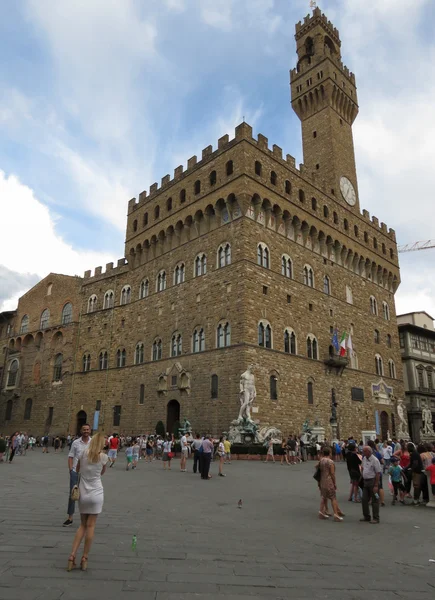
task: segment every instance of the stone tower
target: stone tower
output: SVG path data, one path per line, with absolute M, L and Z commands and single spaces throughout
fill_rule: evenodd
M 352 125 L 358 113 L 358 107 L 355 77 L 342 62 L 341 57 L 339 32 L 317 7 L 312 14 L 296 25 L 296 38 L 298 60 L 296 69 L 291 70 L 291 90 L 292 106 L 302 123 L 302 135 L 304 164 L 314 178 L 325 186 L 325 191 L 359 212 L 359 204 L 354 149 L 352 131 Z

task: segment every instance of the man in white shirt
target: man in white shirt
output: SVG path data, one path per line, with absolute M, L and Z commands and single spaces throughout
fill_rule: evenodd
M 372 524 L 379 524 L 379 489 L 378 485 L 382 469 L 380 462 L 373 454 L 370 446 L 363 446 L 362 475 L 364 482 L 362 504 L 363 518 L 359 520 L 369 522 Z M 371 499 L 372 503 L 373 519 L 370 515 L 369 501 Z
M 76 466 L 81 455 L 89 443 L 91 431 L 90 425 L 86 424 L 81 427 L 81 437 L 77 439 L 72 443 L 68 456 L 68 467 L 70 476 L 70 480 L 68 504 L 68 517 L 63 524 L 64 527 L 72 526 L 73 521 L 73 517 L 75 510 L 75 502 L 71 498 L 71 490 L 77 483 L 78 479 L 78 475 L 76 471 Z
M 186 434 L 183 434 L 183 435 L 180 442 L 181 446 L 181 455 L 180 468 L 182 472 L 186 472 L 186 465 L 189 449 L 188 442 Z

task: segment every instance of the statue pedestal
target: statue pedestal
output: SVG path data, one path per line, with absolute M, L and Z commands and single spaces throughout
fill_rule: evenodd
M 422 444 L 428 443 L 432 443 L 434 439 L 434 434 L 426 434 L 420 433 L 420 443 L 424 443 Z
M 365 446 L 369 440 L 373 440 L 373 441 L 377 438 L 378 434 L 375 430 L 362 430 L 361 433 L 361 438 Z
M 325 428 L 320 426 L 313 426 L 311 430 L 312 435 L 313 437 L 317 437 L 317 441 L 320 443 L 325 441 Z

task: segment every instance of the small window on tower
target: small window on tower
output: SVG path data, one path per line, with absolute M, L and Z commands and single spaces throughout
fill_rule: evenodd
M 344 219 L 344 228 L 347 232 L 349 228 L 348 221 L 347 219 Z
M 366 232 L 364 232 L 364 240 L 367 244 L 369 240 L 369 238 L 368 233 Z
M 299 199 L 301 203 L 304 203 L 305 201 L 305 195 L 304 191 L 300 189 L 299 192 Z
M 313 138 L 316 138 L 317 136 L 317 131 L 313 131 Z
M 334 210 L 333 216 L 334 224 L 338 224 L 338 215 Z
M 320 166 L 318 162 L 316 165 L 316 170 L 319 170 Z
M 315 211 L 317 210 L 317 202 L 316 198 L 313 197 L 311 201 L 312 206 L 312 210 Z

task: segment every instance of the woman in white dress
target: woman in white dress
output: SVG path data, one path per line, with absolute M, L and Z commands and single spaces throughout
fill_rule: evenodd
M 85 539 L 83 555 L 80 564 L 81 570 L 86 571 L 88 556 L 93 540 L 96 522 L 98 515 L 102 510 L 104 499 L 104 492 L 101 477 L 105 472 L 108 459 L 107 455 L 102 452 L 105 442 L 104 436 L 98 432 L 91 440 L 88 446 L 81 455 L 77 464 L 76 470 L 80 475 L 80 482 L 79 487 L 80 491 L 79 508 L 81 519 L 81 525 L 77 531 L 73 542 L 72 551 L 68 561 L 68 571 L 71 571 L 76 565 L 75 560 L 76 554 L 84 537 Z

